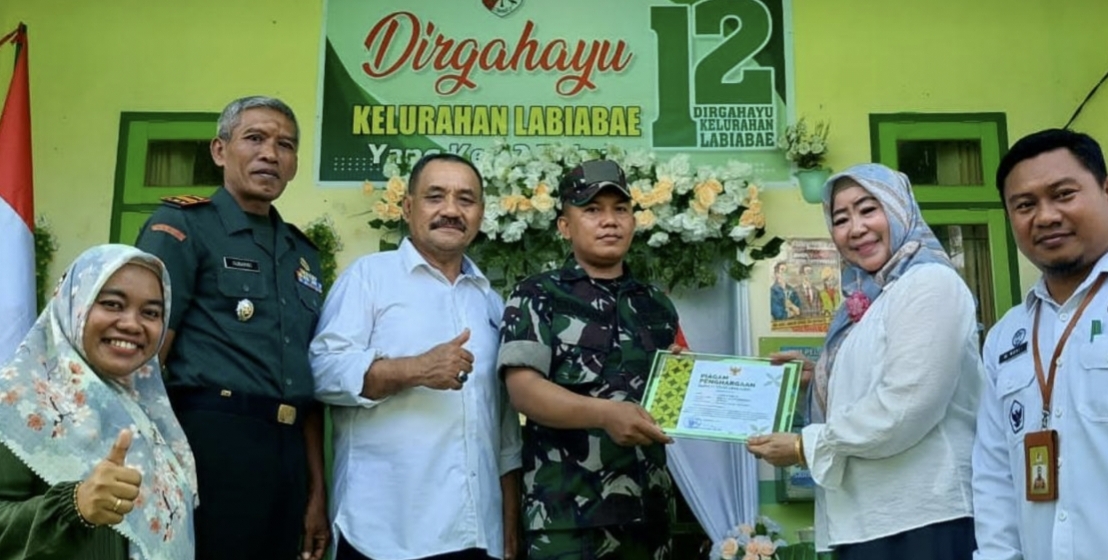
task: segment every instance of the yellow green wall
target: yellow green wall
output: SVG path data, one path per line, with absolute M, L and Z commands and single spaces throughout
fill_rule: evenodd
M 368 198 L 359 189 L 319 189 L 312 179 L 322 0 L 192 0 L 172 3 L 143 0 L 4 0 L 0 5 L 0 31 L 25 21 L 30 31 L 36 209 L 53 223 L 61 244 L 53 275 L 88 245 L 107 241 L 121 111 L 219 111 L 230 98 L 257 93 L 280 96 L 299 113 L 302 128 L 301 171 L 278 204 L 287 219 L 302 224 L 327 212 L 335 219 L 346 245 L 340 267 L 376 246 L 376 235 L 364 224 Z M 869 114 L 905 112 L 1005 112 L 1010 140 L 1041 128 L 1062 125 L 1108 67 L 1101 26 L 1108 17 L 1108 4 L 1100 0 L 932 0 L 927 2 L 860 0 L 792 0 L 797 114 L 832 121 L 830 166 L 836 169 L 870 159 Z M 796 188 L 778 188 L 763 194 L 771 234 L 798 237 L 826 237 L 819 206 L 803 203 Z M 1075 126 L 1108 143 L 1108 91 L 1092 100 Z M 768 301 L 755 296 L 750 309 L 756 336 L 768 336 Z M 766 294 L 770 281 L 768 267 L 761 267 L 752 281 L 752 294 Z M 0 50 L 0 93 L 7 87 L 11 49 Z M 772 508 L 772 514 L 803 519 L 808 509 Z M 1025 261 L 1021 267 L 1021 285 L 1026 289 L 1037 275 Z
M 317 189 L 311 182 L 313 154 L 322 0 L 190 0 L 186 2 L 150 2 L 143 0 L 5 0 L 0 3 L 0 29 L 9 30 L 23 20 L 29 28 L 36 213 L 47 216 L 61 241 L 53 272 L 55 278 L 74 257 L 90 245 L 108 241 L 121 111 L 219 112 L 232 98 L 259 93 L 281 97 L 293 107 L 300 119 L 302 144 L 299 173 L 278 205 L 286 219 L 301 225 L 326 212 L 341 217 L 364 210 L 364 196 L 358 189 Z M 361 218 L 342 222 L 349 253 L 343 256 L 342 265 L 370 246 L 356 241 L 370 235 Z M 10 47 L 0 51 L 7 67 L 0 67 L 0 88 L 6 90 L 10 73 Z
M 355 214 L 367 207 L 365 196 L 356 190 L 316 188 L 311 182 L 322 0 L 277 0 L 263 3 L 240 0 L 198 0 L 170 3 L 135 0 L 5 0 L 0 6 L 0 30 L 26 21 L 30 29 L 36 196 L 37 210 L 53 222 L 61 243 L 55 273 L 87 245 L 107 241 L 120 111 L 218 111 L 230 98 L 255 92 L 281 96 L 297 110 L 302 122 L 301 172 L 279 204 L 288 218 L 301 224 L 327 212 L 335 218 L 348 248 L 339 258 L 342 265 L 374 246 L 376 237 Z M 854 0 L 793 0 L 793 16 L 798 114 L 833 122 L 830 163 L 835 169 L 870 158 L 868 114 L 880 112 L 1006 112 L 1010 139 L 1046 126 L 1061 126 L 1108 66 L 1098 27 L 1108 14 L 1108 6 L 1097 0 L 1078 0 L 1062 3 L 1045 0 L 937 0 L 929 2 Z M 818 206 L 802 203 L 793 189 L 767 192 L 765 200 L 772 233 L 789 236 L 824 235 Z M 1076 127 L 1108 140 L 1108 92 L 1092 100 Z M 11 58 L 0 54 L 0 90 L 6 89 Z M 752 307 L 755 324 L 765 324 L 769 313 L 763 301 Z M 1024 262 L 1022 284 L 1026 287 L 1036 274 Z M 756 277 L 755 290 L 768 279 L 764 272 Z

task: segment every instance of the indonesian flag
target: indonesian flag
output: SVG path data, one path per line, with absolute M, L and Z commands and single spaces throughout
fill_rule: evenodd
M 16 49 L 16 60 L 3 110 L 0 114 L 0 264 L 0 343 L 0 366 L 8 361 L 32 325 L 36 315 L 35 264 L 31 141 L 27 38 L 25 26 L 21 26 L 0 40 L 0 47 L 12 42 Z

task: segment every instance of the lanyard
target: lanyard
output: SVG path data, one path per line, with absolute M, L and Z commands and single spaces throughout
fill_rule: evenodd
M 1066 327 L 1056 345 L 1050 363 L 1049 374 L 1044 375 L 1038 342 L 1039 338 L 1039 316 L 1042 305 L 1041 300 L 1036 307 L 1034 321 L 1032 343 L 1036 374 L 1043 402 L 1042 417 L 1042 429 L 1045 430 L 1048 426 L 1052 394 L 1058 362 L 1063 348 L 1082 314 L 1093 298 L 1105 282 L 1106 276 L 1102 273 L 1083 298 Z

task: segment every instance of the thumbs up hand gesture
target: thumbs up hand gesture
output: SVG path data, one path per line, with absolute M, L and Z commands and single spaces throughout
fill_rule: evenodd
M 93 525 L 115 525 L 122 521 L 124 516 L 134 509 L 134 500 L 138 497 L 142 476 L 137 470 L 125 466 L 126 455 L 132 443 L 132 432 L 125 428 L 119 434 L 106 457 L 96 465 L 88 477 L 79 484 L 76 495 L 76 505 L 78 512 L 84 520 Z
M 470 331 L 467 327 L 457 336 L 451 340 L 435 346 L 419 357 L 418 365 L 421 385 L 437 390 L 461 389 L 468 374 L 473 370 L 474 355 L 463 347 L 470 338 Z

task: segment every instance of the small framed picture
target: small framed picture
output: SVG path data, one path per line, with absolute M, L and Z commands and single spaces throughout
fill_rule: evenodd
M 813 501 L 815 486 L 808 469 L 795 465 L 790 467 L 775 468 L 775 488 L 776 500 L 780 503 Z M 813 362 L 818 361 L 823 345 L 824 337 L 764 337 L 759 339 L 759 356 L 767 357 L 774 352 L 797 351 Z M 806 389 L 802 387 L 793 418 L 792 431 L 798 432 L 806 425 L 808 400 L 806 396 Z

